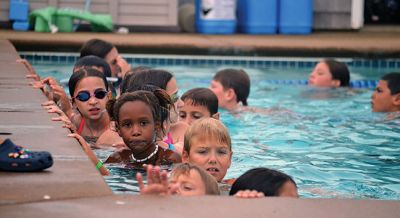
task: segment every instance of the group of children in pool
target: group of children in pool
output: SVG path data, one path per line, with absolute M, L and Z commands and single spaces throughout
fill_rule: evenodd
M 371 97 L 371 106 L 373 112 L 396 112 L 400 111 L 400 73 L 393 72 L 385 75 L 382 77 L 377 86 L 375 91 Z M 318 63 L 310 75 L 308 83 L 310 85 L 320 87 L 345 87 L 349 86 L 350 78 L 350 74 L 347 66 L 343 63 L 333 60 L 324 60 Z
M 250 92 L 250 78 L 243 70 L 227 69 L 217 72 L 212 81 L 210 88 L 195 88 L 189 90 L 179 97 L 176 79 L 172 74 L 164 70 L 141 67 L 132 68 L 118 53 L 117 49 L 111 44 L 102 40 L 94 39 L 87 42 L 81 49 L 81 58 L 76 64 L 68 83 L 71 98 L 69 99 L 59 84 L 52 78 L 40 79 L 26 61 L 20 61 L 28 66 L 32 73 L 28 76 L 37 80 L 33 85 L 43 90 L 50 99 L 58 103 L 48 102 L 44 104 L 49 111 L 61 115 L 53 120 L 64 122 L 64 127 L 70 128 L 73 132 L 70 136 L 78 139 L 90 158 L 104 176 L 109 173 L 93 152 L 91 148 L 114 148 L 115 152 L 107 158 L 106 163 L 124 163 L 129 167 L 140 168 L 144 166 L 147 172 L 147 182 L 145 186 L 141 173 L 137 174 L 138 183 L 142 194 L 170 194 L 191 195 L 220 194 L 218 183 L 232 184 L 229 194 L 244 198 L 253 198 L 267 196 L 275 196 L 298 197 L 296 182 L 289 176 L 276 170 L 264 168 L 251 169 L 235 180 L 224 180 L 232 159 L 231 139 L 227 129 L 219 120 L 218 108 L 224 108 L 230 111 L 240 111 L 248 106 L 247 99 Z M 400 111 L 400 73 L 392 73 L 384 76 L 380 81 L 372 98 L 372 110 L 378 112 L 387 112 Z M 343 87 L 349 84 L 350 74 L 345 64 L 332 60 L 325 60 L 318 63 L 309 78 L 309 85 L 320 87 Z M 158 166 L 176 164 L 168 178 L 167 173 Z M 108 82 L 109 77 L 120 78 L 117 83 Z

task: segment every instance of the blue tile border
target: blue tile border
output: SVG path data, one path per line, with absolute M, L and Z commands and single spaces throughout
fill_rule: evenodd
M 257 68 L 261 69 L 270 68 L 276 68 L 280 69 L 291 68 L 300 68 L 309 69 L 313 68 L 317 62 L 323 58 L 288 58 L 284 57 L 280 58 L 256 57 L 247 57 L 203 56 L 171 56 L 141 55 L 126 55 L 126 60 L 133 65 L 157 66 L 186 65 L 204 67 L 214 67 L 225 66 L 249 68 Z M 75 63 L 78 58 L 78 54 L 62 53 L 30 53 L 26 52 L 20 54 L 21 57 L 26 59 L 33 64 L 62 64 L 66 65 Z M 351 69 L 362 68 L 384 69 L 388 71 L 400 71 L 400 59 L 348 59 L 343 60 L 339 59 L 347 64 Z

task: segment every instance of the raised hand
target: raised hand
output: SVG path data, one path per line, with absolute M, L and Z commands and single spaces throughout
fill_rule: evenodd
M 140 190 L 141 195 L 142 194 L 157 195 L 168 195 L 172 192 L 169 189 L 169 185 L 168 180 L 167 173 L 165 170 L 161 171 L 159 166 L 146 165 L 147 167 L 147 185 L 144 184 L 142 174 L 137 172 L 136 176 Z

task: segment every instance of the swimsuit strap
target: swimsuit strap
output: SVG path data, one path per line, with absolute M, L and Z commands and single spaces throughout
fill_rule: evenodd
M 77 131 L 77 132 L 80 136 L 83 130 L 84 124 L 85 122 L 83 116 L 81 122 Z
M 173 140 L 171 135 L 169 131 L 167 134 L 167 138 L 164 140 L 163 141 L 168 144 L 173 144 Z

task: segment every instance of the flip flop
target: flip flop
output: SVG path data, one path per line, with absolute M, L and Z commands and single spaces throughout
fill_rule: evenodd
M 53 165 L 53 159 L 50 153 L 46 151 L 30 151 L 20 146 L 14 144 L 10 139 L 6 139 L 0 146 L 0 171 L 25 172 L 29 172 L 40 171 L 50 167 Z

